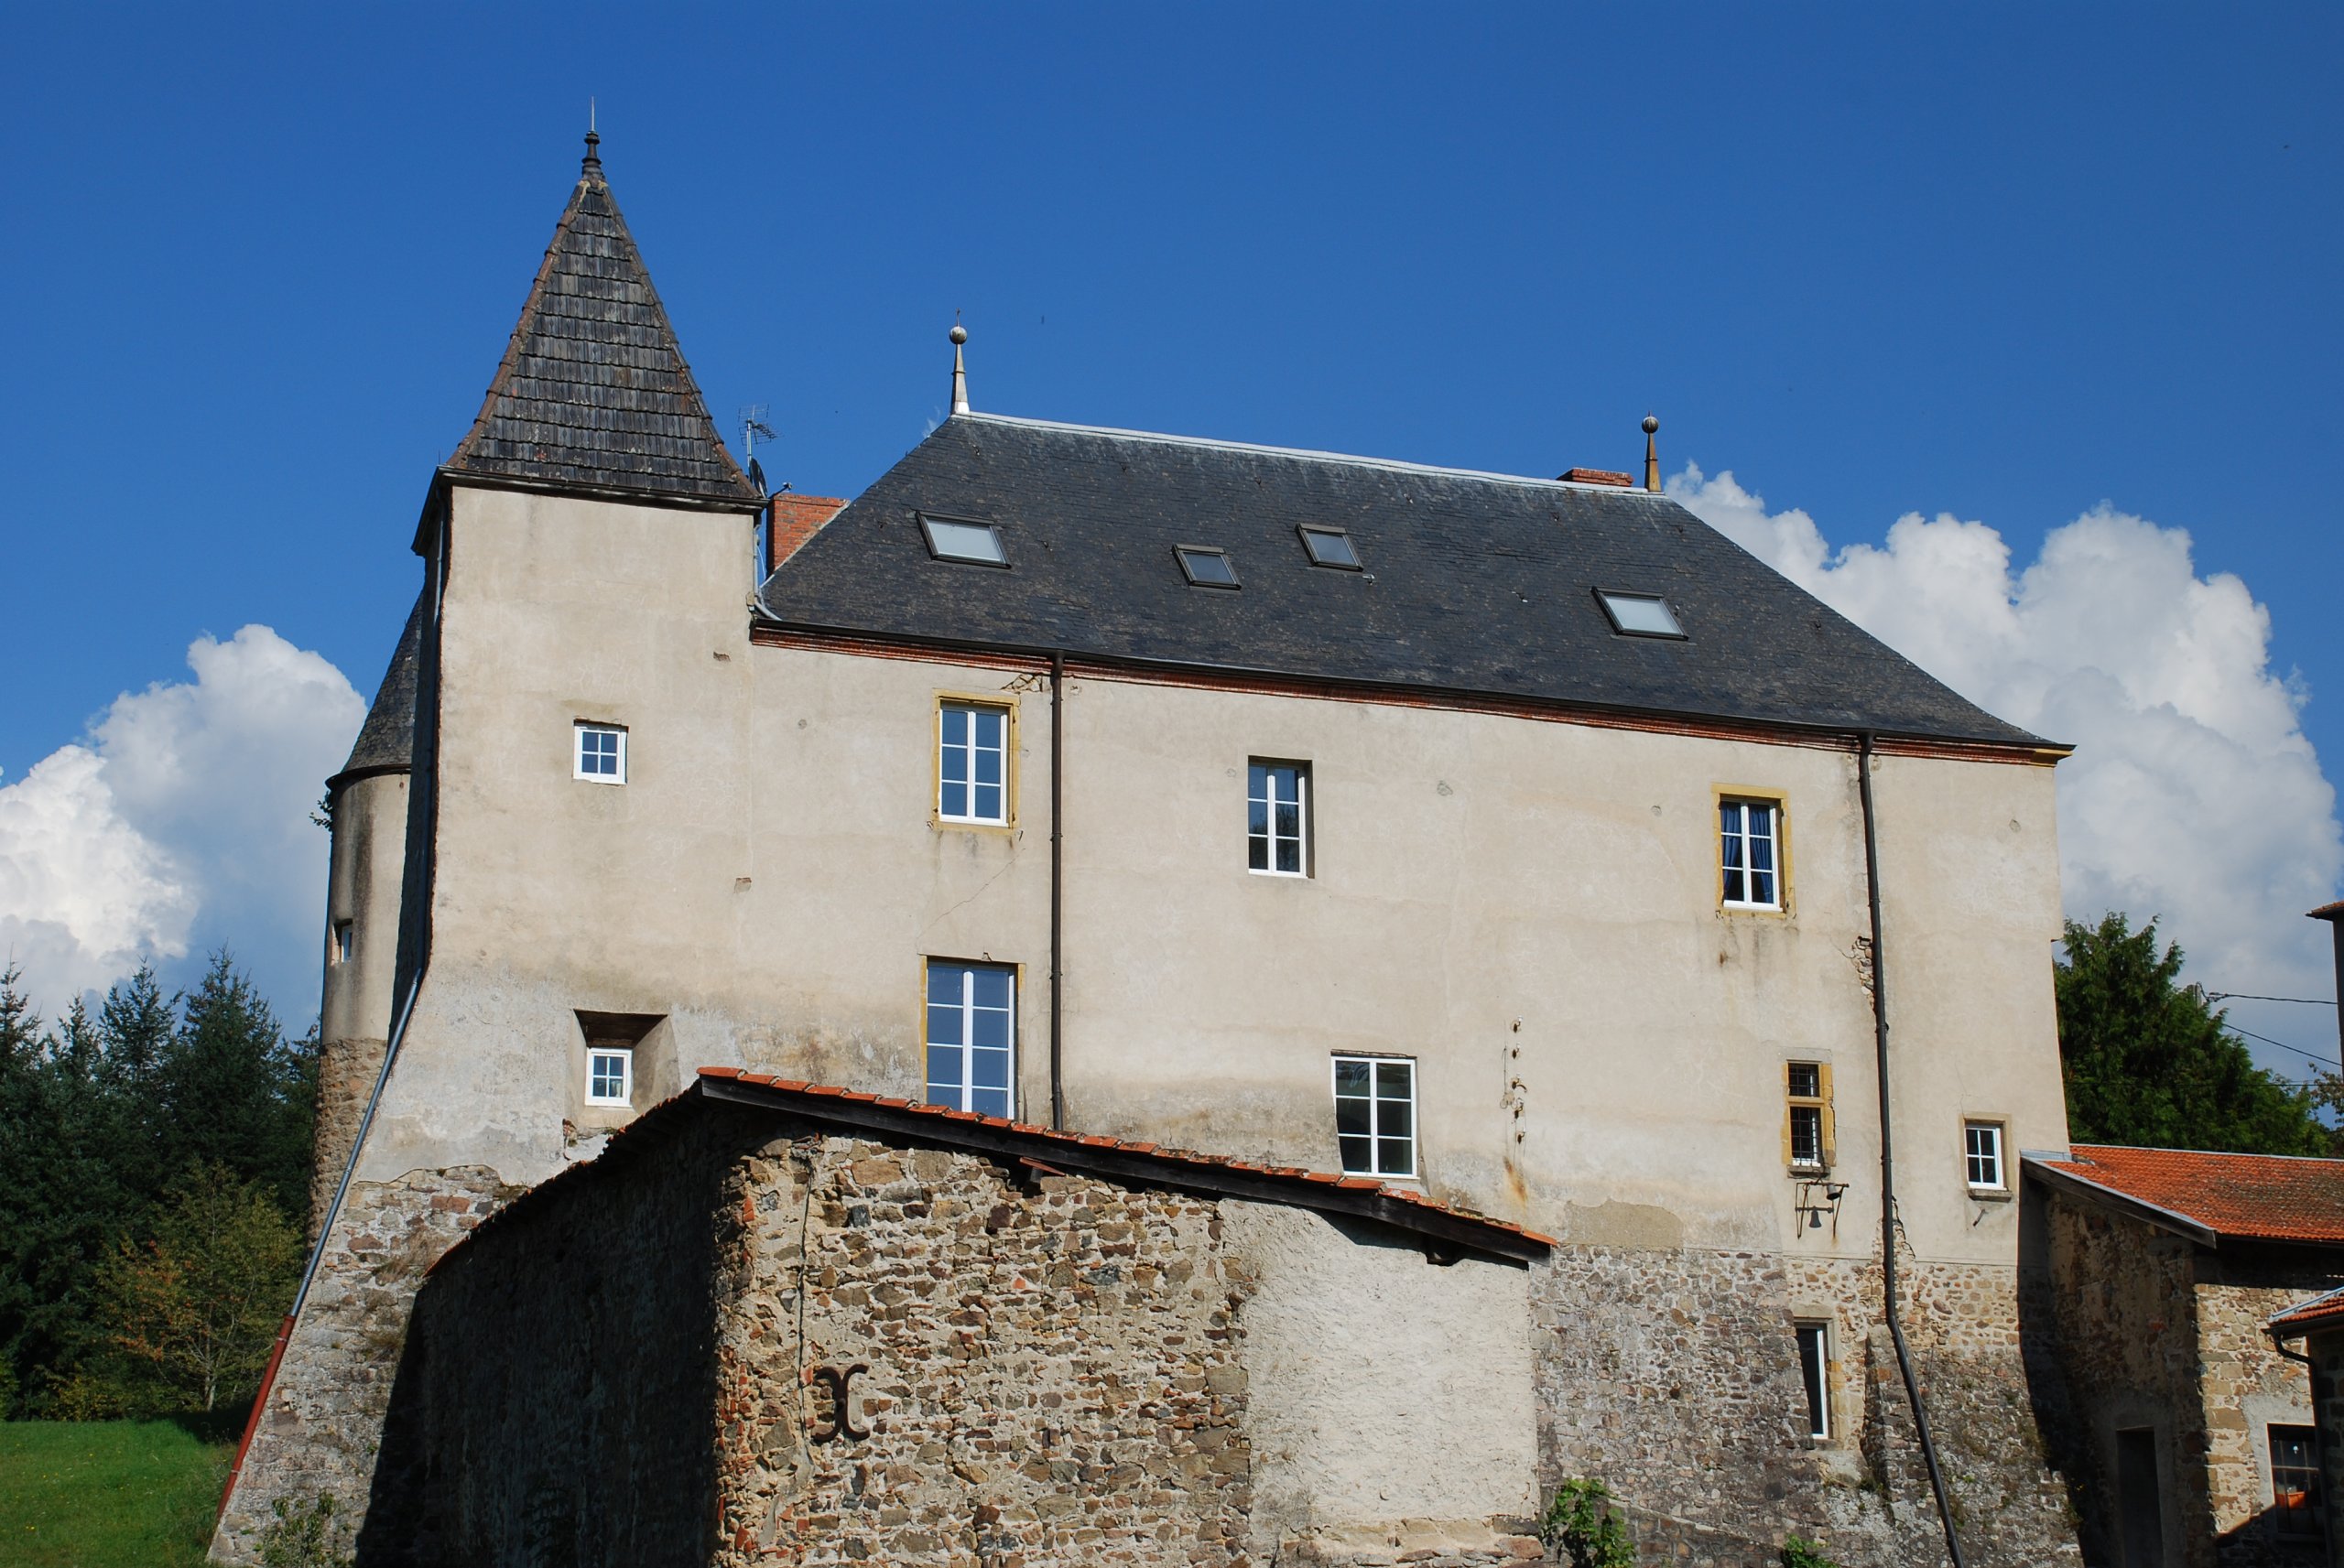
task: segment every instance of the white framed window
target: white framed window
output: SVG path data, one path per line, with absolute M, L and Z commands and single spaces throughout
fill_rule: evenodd
M 1014 1114 L 1015 981 L 1013 968 L 1004 966 L 929 959 L 927 968 L 927 1101 L 982 1115 L 1006 1118 Z
M 1796 1172 L 1821 1172 L 1828 1169 L 1832 1160 L 1832 1115 L 1829 1064 L 1811 1061 L 1792 1061 L 1785 1064 L 1786 1112 L 1784 1141 L 1785 1162 Z
M 626 777 L 627 730 L 623 727 L 581 721 L 574 726 L 574 779 L 610 784 L 624 784 Z
M 1829 1383 L 1829 1325 L 1819 1321 L 1801 1321 L 1794 1324 L 1806 1404 L 1805 1418 L 1807 1433 L 1811 1439 L 1825 1440 L 1831 1435 Z
M 1416 1175 L 1416 1063 L 1413 1058 L 1336 1055 L 1332 1059 L 1333 1087 L 1340 1163 L 1346 1174 L 1412 1178 Z
M 1308 837 L 1309 768 L 1307 763 L 1254 761 L 1249 767 L 1248 823 L 1248 866 L 1252 871 L 1274 875 L 1308 876 L 1309 868 Z
M 1726 798 L 1720 801 L 1721 899 L 1726 907 L 1773 909 L 1782 908 L 1779 855 L 1780 815 L 1778 803 L 1767 800 Z
M 595 1045 L 589 1048 L 586 1102 L 591 1105 L 629 1105 L 632 1099 L 632 1048 Z
M 2003 1126 L 1998 1121 L 1971 1119 L 1964 1122 L 1964 1147 L 1966 1183 L 1970 1190 L 1999 1193 L 2007 1190 L 2003 1149 Z
M 998 826 L 1007 824 L 1008 796 L 1006 779 L 1010 715 L 1004 708 L 945 700 L 939 707 L 939 771 L 938 816 L 942 821 Z
M 332 961 L 339 965 L 351 962 L 353 947 L 353 922 L 346 919 L 333 923 L 331 944 Z

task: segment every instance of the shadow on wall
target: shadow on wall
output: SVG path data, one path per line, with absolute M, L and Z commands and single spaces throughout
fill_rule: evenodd
M 435 1268 L 418 1293 L 393 1387 L 367 1515 L 355 1549 L 360 1568 L 443 1568 L 450 1564 L 578 1568 L 604 1563 L 643 1568 L 706 1564 L 714 1550 L 711 1505 L 715 1495 L 717 1362 L 711 1346 L 715 1240 L 711 1225 L 721 1174 L 706 1160 L 691 1160 L 659 1182 L 575 1184 L 565 1202 L 526 1206 L 496 1217 L 496 1258 L 459 1250 Z
M 2027 1400 L 2046 1465 L 2064 1485 L 2068 1513 L 2077 1521 L 2078 1540 L 2087 1563 L 2121 1564 L 2122 1558 L 2109 1534 L 2103 1511 L 2093 1507 L 2095 1467 L 2088 1428 L 2071 1391 L 2059 1343 L 2046 1194 L 2032 1182 L 2024 1184 L 2020 1195 L 2017 1306 L 2020 1343 Z

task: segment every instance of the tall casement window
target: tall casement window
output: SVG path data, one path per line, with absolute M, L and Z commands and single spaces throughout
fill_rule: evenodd
M 927 1076 L 928 1102 L 990 1116 L 1007 1117 L 1013 1115 L 1015 975 L 1008 967 L 930 959 L 927 970 Z
M 2007 1190 L 2003 1152 L 2003 1127 L 1998 1121 L 1971 1119 L 1963 1123 L 1966 1185 L 1973 1192 L 1999 1194 Z
M 1720 802 L 1722 903 L 1729 908 L 1781 909 L 1780 813 L 1777 803 L 1764 800 L 1727 798 Z
M 626 777 L 626 731 L 623 727 L 579 721 L 574 727 L 573 777 L 580 780 L 613 784 L 624 784 Z
M 2267 1429 L 2275 1530 L 2281 1536 L 2316 1540 L 2323 1536 L 2321 1476 L 2316 1430 L 2312 1427 L 2273 1424 Z
M 1333 1057 L 1333 1079 L 1339 1147 L 1345 1173 L 1410 1178 L 1416 1176 L 1416 1062 L 1409 1058 L 1340 1056 Z
M 1794 1325 L 1805 1396 L 1806 1432 L 1810 1438 L 1821 1440 L 1831 1436 L 1828 1378 L 1829 1365 L 1829 1325 L 1818 1321 L 1800 1321 Z
M 1308 835 L 1309 770 L 1307 763 L 1253 761 L 1249 770 L 1248 826 L 1248 864 L 1252 871 L 1267 874 L 1299 876 L 1308 875 Z
M 1785 1064 L 1786 1110 L 1784 1139 L 1785 1162 L 1796 1172 L 1820 1172 L 1828 1169 L 1832 1160 L 1833 1125 L 1830 1091 L 1830 1065 L 1826 1062 L 1793 1061 Z
M 1004 826 L 1008 821 L 1007 760 L 1009 712 L 1004 708 L 945 700 L 939 708 L 939 818 L 946 822 Z

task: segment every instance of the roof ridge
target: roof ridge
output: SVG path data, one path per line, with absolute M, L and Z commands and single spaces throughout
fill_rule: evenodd
M 2268 1160 L 2344 1165 L 2344 1159 L 2334 1156 L 2297 1155 L 2254 1152 L 2201 1150 L 2172 1147 L 2071 1142 L 2070 1147 L 2075 1150 L 2093 1149 L 2134 1153 L 2161 1154 L 2185 1154 L 2201 1158 Z
M 971 412 L 951 415 L 950 418 L 1037 429 L 1324 462 L 1440 477 L 1479 480 L 1546 490 L 1601 492 L 1612 495 L 1631 494 L 1654 495 L 1666 501 L 1665 494 L 1638 489 L 1624 491 L 1617 485 L 1567 481 L 1309 449 L 1300 449 L 1207 437 L 1193 437 L 990 413 Z

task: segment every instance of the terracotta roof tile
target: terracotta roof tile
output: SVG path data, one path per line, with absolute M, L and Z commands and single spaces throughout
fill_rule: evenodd
M 2076 1144 L 2070 1160 L 2034 1160 L 2030 1162 L 2179 1216 L 2224 1238 L 2344 1245 L 2344 1161 L 2280 1156 Z
M 2268 1325 L 2283 1338 L 2294 1338 L 2313 1331 L 2344 1327 L 2344 1288 L 2339 1288 L 2295 1303 L 2272 1318 Z

